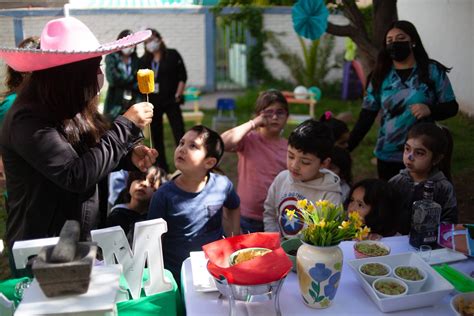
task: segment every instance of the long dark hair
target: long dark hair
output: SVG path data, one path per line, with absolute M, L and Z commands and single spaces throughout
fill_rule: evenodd
M 97 57 L 78 62 L 33 72 L 18 95 L 17 103 L 31 108 L 31 110 L 48 119 L 57 127 L 67 140 L 77 150 L 95 146 L 107 128 L 106 122 L 97 110 L 99 86 L 97 77 L 101 57 Z
M 24 80 L 24 77 L 28 75 L 28 73 L 19 72 L 15 70 L 9 66 L 6 66 L 5 81 L 6 91 L 1 95 L 2 99 L 12 93 L 17 92 L 21 85 Z M 32 36 L 26 38 L 19 43 L 17 48 L 27 48 L 34 49 L 39 48 L 40 39 L 36 36 Z
M 372 74 L 369 76 L 375 93 L 379 93 L 383 81 L 389 72 L 393 64 L 387 49 L 385 40 L 389 31 L 395 28 L 399 29 L 409 35 L 411 39 L 412 49 L 417 65 L 420 81 L 426 84 L 430 89 L 434 89 L 434 83 L 429 76 L 429 64 L 432 63 L 436 64 L 443 72 L 449 72 L 451 69 L 434 60 L 430 59 L 422 43 L 421 38 L 414 25 L 410 22 L 401 20 L 393 22 L 388 28 L 384 36 L 383 47 L 378 54 L 376 63 Z
M 216 171 L 221 174 L 223 172 L 219 169 L 217 167 L 219 164 L 224 153 L 224 143 L 222 139 L 218 133 L 202 125 L 197 125 L 192 127 L 189 131 L 195 131 L 199 136 L 203 137 L 204 145 L 206 152 L 206 158 L 211 157 L 216 159 L 216 163 L 210 171 Z
M 152 33 L 152 37 L 156 37 L 161 42 L 159 50 L 161 55 L 161 57 L 159 58 L 165 59 L 166 57 L 166 50 L 167 48 L 162 38 L 160 33 L 155 29 L 151 28 L 147 28 L 148 31 L 149 29 Z M 153 59 L 153 53 L 149 52 L 148 52 L 145 47 L 145 52 L 142 58 L 145 64 L 147 65 L 151 63 Z
M 396 221 L 396 215 L 399 211 L 400 203 L 399 193 L 393 189 L 386 181 L 379 179 L 364 179 L 353 186 L 345 203 L 345 207 L 347 208 L 353 193 L 356 189 L 360 187 L 364 189 L 364 195 L 363 200 L 366 205 L 370 206 L 370 211 L 365 218 L 365 224 L 370 228 L 373 233 L 376 233 L 385 237 L 394 235 L 397 229 L 394 224 Z
M 438 162 L 432 166 L 442 171 L 446 178 L 450 181 L 452 180 L 451 173 L 451 159 L 453 148 L 453 141 L 451 133 L 447 127 L 441 127 L 434 123 L 430 122 L 423 122 L 416 124 L 409 130 L 407 139 L 414 138 L 421 139 L 422 144 L 433 153 L 432 159 Z

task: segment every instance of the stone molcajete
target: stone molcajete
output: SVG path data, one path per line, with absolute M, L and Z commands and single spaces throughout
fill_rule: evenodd
M 68 220 L 64 225 L 61 231 L 59 241 L 56 245 L 43 247 L 34 262 L 32 267 L 33 273 L 45 295 L 49 297 L 53 297 L 62 295 L 79 294 L 87 292 L 89 286 L 92 267 L 97 251 L 97 247 L 94 243 L 84 242 L 78 242 L 80 234 L 80 227 L 78 221 Z

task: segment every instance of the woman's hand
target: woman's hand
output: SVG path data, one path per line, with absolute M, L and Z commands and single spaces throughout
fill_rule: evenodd
M 132 153 L 131 159 L 133 164 L 139 169 L 143 172 L 147 172 L 148 169 L 153 166 L 153 164 L 158 156 L 158 153 L 156 149 L 151 149 L 143 145 L 139 145 L 135 147 L 134 146 Z
M 125 117 L 131 121 L 137 126 L 142 129 L 147 125 L 151 123 L 153 115 L 153 104 L 145 102 L 141 102 L 131 106 L 123 115 Z
M 431 111 L 427 105 L 420 103 L 415 104 L 411 105 L 411 111 L 414 116 L 418 119 L 419 119 L 430 116 L 431 115 Z

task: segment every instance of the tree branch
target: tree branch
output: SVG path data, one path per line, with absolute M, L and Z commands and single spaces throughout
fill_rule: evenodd
M 338 36 L 343 36 L 350 37 L 354 36 L 357 32 L 358 31 L 354 26 L 350 25 L 346 25 L 342 26 L 333 24 L 329 22 L 328 23 L 326 32 L 333 35 Z

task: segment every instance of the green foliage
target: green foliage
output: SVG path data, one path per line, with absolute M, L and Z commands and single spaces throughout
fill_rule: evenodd
M 269 42 L 274 48 L 277 56 L 276 57 L 282 61 L 288 69 L 291 75 L 298 84 L 302 84 L 308 87 L 311 86 L 322 86 L 326 76 L 332 68 L 333 68 L 337 65 L 330 63 L 329 59 L 334 48 L 334 36 L 325 34 L 320 40 L 307 41 L 300 37 L 298 37 L 301 49 L 303 53 L 303 59 L 296 53 L 290 50 L 279 38 L 280 34 L 269 32 L 268 37 Z
M 270 80 L 272 77 L 268 70 L 266 69 L 263 58 L 265 47 L 266 35 L 263 26 L 263 9 L 259 7 L 252 5 L 252 1 L 242 0 L 222 0 L 218 5 L 213 8 L 215 14 L 219 15 L 224 7 L 234 5 L 240 8 L 239 12 L 223 15 L 221 15 L 222 21 L 222 27 L 226 27 L 237 21 L 243 23 L 245 28 L 253 38 L 254 42 L 249 48 L 248 57 L 249 62 L 247 64 L 250 81 L 259 81 Z M 243 42 L 243 32 L 237 41 Z
M 374 18 L 373 17 L 373 5 L 369 5 L 365 7 L 359 7 L 359 9 L 362 14 L 364 21 L 364 25 L 367 31 L 369 39 L 373 39 L 373 34 L 374 30 L 373 25 Z

